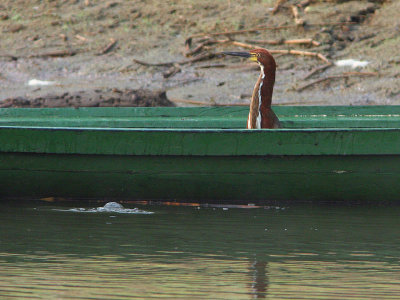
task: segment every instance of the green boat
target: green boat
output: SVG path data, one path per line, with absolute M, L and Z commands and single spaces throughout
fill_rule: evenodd
M 245 130 L 248 107 L 213 107 L 191 108 L 177 107 L 143 108 L 94 108 L 0 109 L 0 199 L 27 199 L 50 198 L 113 200 L 150 200 L 206 203 L 229 202 L 233 204 L 268 203 L 279 201 L 364 201 L 372 202 L 393 201 L 400 199 L 400 106 L 332 106 L 326 107 L 312 106 L 294 107 L 276 106 L 274 110 L 281 120 L 283 129 Z

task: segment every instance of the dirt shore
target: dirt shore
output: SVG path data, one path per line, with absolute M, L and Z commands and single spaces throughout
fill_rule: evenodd
M 124 100 L 109 99 L 119 95 L 112 90 L 127 91 L 146 89 L 152 91 L 166 90 L 168 99 L 179 105 L 208 105 L 234 103 L 247 103 L 258 74 L 257 68 L 243 60 L 220 56 L 219 51 L 243 51 L 251 44 L 274 51 L 278 67 L 273 103 L 278 104 L 312 105 L 365 104 L 400 104 L 400 20 L 398 16 L 400 1 L 368 0 L 355 1 L 337 0 L 316 1 L 310 0 L 197 1 L 191 0 L 167 1 L 95 1 L 91 0 L 73 1 L 41 1 L 3 0 L 0 5 L 0 101 L 5 108 L 20 99 L 46 103 L 51 106 L 51 101 L 62 101 L 62 95 L 73 96 L 80 101 L 92 103 L 97 91 L 114 94 L 110 97 L 104 96 L 113 105 L 130 105 Z M 358 66 L 340 66 L 337 62 L 351 59 L 359 62 Z M 150 105 L 173 105 L 167 101 L 156 103 Z M 323 69 L 315 71 L 327 63 L 332 64 Z M 138 102 L 131 105 L 147 105 Z M 301 39 L 302 43 L 292 42 Z

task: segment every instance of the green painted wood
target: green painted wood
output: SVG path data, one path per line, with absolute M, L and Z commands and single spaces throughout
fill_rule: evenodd
M 335 200 L 380 202 L 399 200 L 400 156 L 305 156 L 227 157 L 177 156 L 173 157 L 68 155 L 60 154 L 48 155 L 17 153 L 0 154 L 0 197 L 29 197 L 34 198 L 53 197 L 109 199 L 168 200 L 203 202 L 213 202 L 228 201 L 232 203 L 270 203 L 276 201 L 330 201 Z
M 192 108 L 174 107 L 146 108 L 141 107 L 135 108 L 49 108 L 39 109 L 35 108 L 19 109 L 0 109 L 0 126 L 36 126 L 59 127 L 95 127 L 118 128 L 233 128 L 239 129 L 245 127 L 248 111 L 248 107 L 210 107 Z M 400 106 L 360 106 L 356 107 L 334 106 L 278 107 L 274 108 L 282 123 L 285 128 L 358 128 L 362 127 L 369 128 L 400 128 Z
M 0 152 L 45 153 L 71 154 L 124 155 L 189 155 L 212 156 L 293 155 L 375 155 L 400 154 L 400 129 L 298 129 L 262 130 L 178 129 L 141 129 L 77 128 L 39 128 L 27 127 L 11 128 L 1 127 L 0 132 Z
M 65 109 L 0 109 L 0 197 L 54 197 L 200 201 L 231 201 L 243 203 L 256 202 L 314 200 L 318 201 L 339 200 L 394 201 L 400 199 L 400 145 L 399 106 L 365 107 L 276 107 L 276 112 L 283 121 L 286 128 L 269 130 L 244 130 L 248 109 L 241 107 L 195 108 L 105 108 Z

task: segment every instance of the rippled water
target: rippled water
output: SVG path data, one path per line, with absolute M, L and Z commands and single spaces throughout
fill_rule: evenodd
M 280 299 L 398 299 L 400 292 L 400 207 L 289 206 L 282 208 L 267 208 L 237 209 L 155 206 L 144 206 L 135 211 L 133 205 L 124 205 L 131 213 L 118 211 L 118 206 L 108 211 L 101 205 L 67 204 L 19 203 L 1 202 L 0 209 L 0 299 L 31 298 L 64 299 L 124 299 L 128 298 L 211 299 L 252 299 L 257 298 Z

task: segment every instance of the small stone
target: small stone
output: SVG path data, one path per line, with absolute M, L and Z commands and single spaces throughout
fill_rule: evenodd
M 119 4 L 116 2 L 109 2 L 106 4 L 106 8 L 111 8 L 116 6 Z
M 24 25 L 20 24 L 14 24 L 16 25 L 12 25 L 9 27 L 9 31 L 13 33 L 19 32 L 20 31 L 24 29 L 25 27 Z

